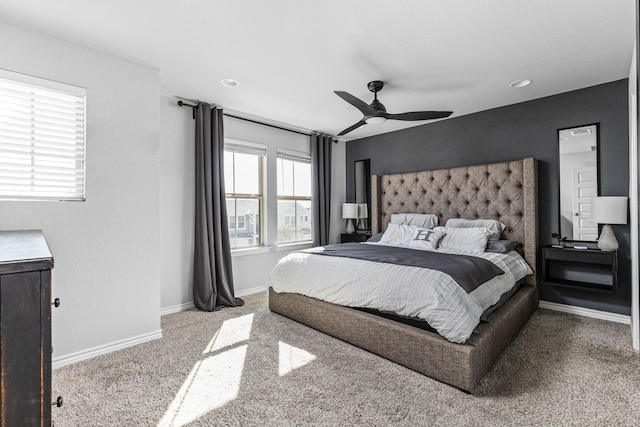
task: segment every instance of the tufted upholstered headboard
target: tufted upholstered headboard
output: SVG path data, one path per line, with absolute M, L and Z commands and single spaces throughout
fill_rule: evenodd
M 444 225 L 449 218 L 461 218 L 472 219 L 483 218 L 500 220 L 507 226 L 503 234 L 506 239 L 515 240 L 523 245 L 523 254 L 525 259 L 535 272 L 536 266 L 537 238 L 537 161 L 533 157 L 515 161 L 428 171 L 372 176 L 372 233 L 385 231 L 393 213 L 432 213 L 439 216 L 439 225 Z M 536 285 L 536 274 L 527 277 L 527 283 Z

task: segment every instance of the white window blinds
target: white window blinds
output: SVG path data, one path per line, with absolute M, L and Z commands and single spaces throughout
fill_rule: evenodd
M 85 200 L 85 133 L 86 89 L 24 75 L 0 70 L 0 199 L 61 200 Z
M 310 163 L 310 154 L 302 152 L 298 152 L 296 151 L 283 149 L 279 148 L 277 152 L 277 155 L 279 159 L 294 161 L 305 163 Z
M 262 156 L 266 156 L 266 147 L 260 144 L 251 143 L 247 142 L 229 139 L 225 139 L 224 150 L 236 153 L 248 154 L 253 155 Z

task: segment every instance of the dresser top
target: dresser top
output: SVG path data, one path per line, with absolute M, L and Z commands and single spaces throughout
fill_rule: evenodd
M 21 271 L 38 270 L 53 267 L 53 258 L 46 241 L 44 235 L 41 230 L 21 230 L 19 231 L 0 231 L 0 273 L 8 273 Z

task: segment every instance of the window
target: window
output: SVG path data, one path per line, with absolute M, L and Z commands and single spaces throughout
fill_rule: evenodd
M 263 194 L 262 173 L 263 161 L 266 149 L 252 145 L 246 145 L 226 140 L 225 145 L 224 162 L 225 184 L 228 224 L 231 248 L 235 249 L 259 246 L 263 244 L 262 227 Z
M 0 69 L 0 199 L 55 200 L 85 200 L 85 119 L 86 89 L 10 72 Z
M 309 156 L 301 153 L 278 151 L 277 187 L 278 227 L 278 244 L 303 243 L 312 242 L 311 203 L 311 166 Z

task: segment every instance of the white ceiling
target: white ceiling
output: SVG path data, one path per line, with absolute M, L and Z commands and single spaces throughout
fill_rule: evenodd
M 400 1 L 378 0 L 187 0 L 0 0 L 0 19 L 160 69 L 161 93 L 215 103 L 229 110 L 305 129 L 335 134 L 361 119 L 359 112 L 333 93 L 334 89 L 346 91 L 368 102 L 374 98 L 365 85 L 372 80 L 384 80 L 385 86 L 379 97 L 390 113 L 423 110 L 453 110 L 453 117 L 621 79 L 628 77 L 635 36 L 635 0 L 404 0 Z M 388 121 L 380 125 L 366 125 L 342 138 L 354 139 L 427 123 Z M 510 81 L 532 79 L 534 84 L 517 90 L 509 87 Z M 232 89 L 219 85 L 222 78 L 237 79 L 241 86 Z

